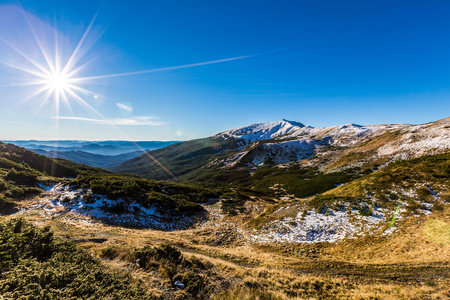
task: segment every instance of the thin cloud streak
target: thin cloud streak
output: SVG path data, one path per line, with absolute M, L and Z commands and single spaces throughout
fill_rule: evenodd
M 131 118 L 124 118 L 104 119 L 106 120 L 80 117 L 75 117 L 59 116 L 57 117 L 51 117 L 54 119 L 63 120 L 67 120 L 82 121 L 96 123 L 102 125 L 128 126 L 159 126 L 164 125 L 167 123 L 162 121 L 158 121 L 156 117 L 140 116 L 135 117 Z
M 135 75 L 150 73 L 166 71 L 195 67 L 200 66 L 220 63 L 237 60 L 248 58 L 252 57 L 257 55 L 247 55 L 243 56 L 236 57 L 217 60 L 198 63 L 183 65 L 178 66 L 168 67 L 153 69 L 139 71 L 122 73 L 96 76 L 76 78 L 81 81 L 95 79 L 99 79 L 117 77 Z

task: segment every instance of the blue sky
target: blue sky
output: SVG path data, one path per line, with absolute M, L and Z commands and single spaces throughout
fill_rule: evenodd
M 290 119 L 315 127 L 333 126 L 348 123 L 366 124 L 395 123 L 423 123 L 449 117 L 450 107 L 450 1 L 165 1 L 81 1 L 0 1 L 0 139 L 77 139 L 184 140 L 208 136 L 221 131 L 253 123 Z M 50 56 L 55 56 L 55 34 L 62 63 L 70 57 L 95 15 L 91 29 L 78 53 L 79 65 L 90 63 L 76 74 L 76 78 L 128 73 L 159 69 L 163 70 L 123 76 L 87 79 L 76 85 L 88 91 L 76 93 L 89 107 L 69 97 L 67 105 L 61 102 L 58 108 L 52 96 L 44 104 L 45 92 L 29 98 L 39 87 L 20 85 L 35 80 L 35 76 L 24 71 L 33 66 L 18 50 L 35 62 L 45 66 L 45 60 L 32 33 L 32 28 Z

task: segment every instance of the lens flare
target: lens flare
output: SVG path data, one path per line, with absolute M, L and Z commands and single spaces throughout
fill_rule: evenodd
M 75 48 L 71 51 L 67 48 L 60 48 L 58 41 L 59 33 L 56 26 L 52 29 L 54 38 L 50 40 L 48 32 L 39 35 L 38 26 L 34 26 L 25 11 L 24 16 L 34 40 L 36 44 L 29 47 L 16 47 L 11 42 L 0 37 L 1 41 L 8 45 L 21 59 L 21 63 L 10 63 L 20 61 L 15 59 L 0 63 L 28 75 L 25 81 L 15 85 L 24 86 L 34 86 L 38 87 L 21 101 L 24 101 L 41 97 L 39 108 L 34 112 L 38 115 L 43 106 L 53 99 L 53 104 L 56 115 L 56 127 L 59 128 L 58 121 L 62 119 L 95 120 L 87 118 L 73 116 L 69 117 L 60 116 L 60 102 L 63 101 L 72 113 L 71 102 L 77 102 L 88 111 L 99 116 L 102 124 L 108 124 L 123 134 L 121 130 L 88 103 L 82 96 L 90 95 L 94 99 L 99 99 L 98 94 L 82 87 L 82 85 L 101 79 L 129 76 L 191 68 L 224 63 L 249 58 L 259 54 L 255 54 L 174 66 L 136 71 L 82 77 L 81 73 L 92 61 L 80 63 L 93 44 L 86 46 L 86 41 L 97 16 L 94 16 Z M 153 161 L 172 177 L 177 180 L 176 176 L 156 159 L 143 149 L 141 149 L 147 157 Z M 117 107 L 123 111 L 130 113 L 134 112 L 131 104 L 117 102 Z M 39 51 L 39 58 L 27 52 L 25 48 Z M 70 55 L 65 56 L 60 54 L 61 50 L 67 50 Z M 45 41 L 51 41 L 50 47 Z M 100 95 L 104 100 L 104 95 Z

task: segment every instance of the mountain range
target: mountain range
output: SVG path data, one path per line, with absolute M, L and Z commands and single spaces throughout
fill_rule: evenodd
M 393 124 L 365 126 L 352 124 L 323 128 L 315 128 L 288 120 L 250 125 L 222 132 L 207 138 L 177 143 L 153 150 L 106 170 L 95 168 L 59 158 L 50 158 L 12 144 L 0 143 L 0 234 L 6 237 L 0 241 L 1 295 L 6 299 L 23 295 L 58 299 L 123 297 L 130 299 L 443 299 L 449 298 L 450 192 L 450 118 L 421 125 Z M 63 151 L 67 158 L 72 154 L 95 163 L 97 153 Z M 95 143 L 91 148 L 110 149 L 113 145 Z M 139 174 L 149 179 L 135 175 L 115 173 L 109 170 Z M 76 143 L 68 140 L 67 148 Z M 57 152 L 45 152 L 49 157 Z
M 440 153 L 450 149 L 450 117 L 438 121 L 419 125 L 399 124 L 389 124 L 365 126 L 352 124 L 321 128 L 316 128 L 297 122 L 285 120 L 274 122 L 254 124 L 222 132 L 210 137 L 175 144 L 161 149 L 153 150 L 111 168 L 112 171 L 134 173 L 147 178 L 158 179 L 177 179 L 203 182 L 206 173 L 221 180 L 233 180 L 237 172 L 244 172 L 248 174 L 265 167 L 275 168 L 276 170 L 287 169 L 317 168 L 320 172 L 328 173 L 356 169 L 362 172 L 382 167 L 393 161 L 409 159 L 428 154 Z
M 103 168 L 107 168 L 128 160 L 148 151 L 168 146 L 178 141 L 139 141 L 135 142 L 129 141 L 86 141 L 74 140 L 52 141 L 45 141 L 31 140 L 29 141 L 17 140 L 15 141 L 5 141 L 25 148 L 42 155 L 53 158 L 61 158 L 88 165 L 94 167 Z

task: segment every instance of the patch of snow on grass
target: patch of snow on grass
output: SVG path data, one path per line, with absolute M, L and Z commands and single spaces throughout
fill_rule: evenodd
M 55 186 L 47 192 L 48 198 L 42 203 L 37 205 L 33 208 L 41 208 L 49 214 L 63 214 L 67 213 L 78 214 L 91 217 L 109 224 L 146 228 L 165 230 L 171 230 L 182 229 L 192 225 L 192 218 L 185 216 L 171 217 L 170 215 L 162 213 L 154 206 L 145 207 L 136 201 L 112 200 L 100 195 L 96 195 L 87 189 L 74 189 L 67 185 L 60 183 Z
M 302 211 L 294 218 L 287 217 L 280 220 L 273 221 L 265 225 L 258 233 L 249 235 L 249 239 L 253 242 L 258 243 L 270 243 L 274 242 L 297 243 L 336 242 L 348 238 L 355 238 L 378 228 L 381 223 L 386 221 L 383 210 L 380 210 L 371 216 L 362 216 L 356 211 L 344 212 L 346 211 L 336 211 L 328 208 L 326 214 L 318 213 L 314 210 L 310 210 L 305 213 Z

